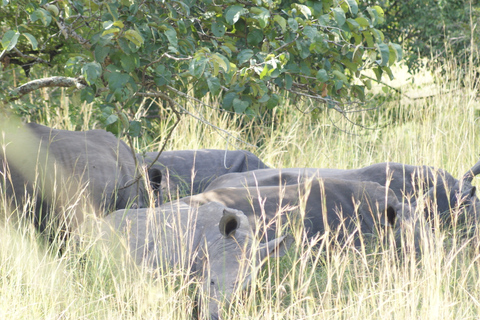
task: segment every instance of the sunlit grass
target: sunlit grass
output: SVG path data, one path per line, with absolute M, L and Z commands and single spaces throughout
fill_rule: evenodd
M 418 165 L 424 164 L 442 168 L 459 178 L 478 160 L 480 152 L 478 113 L 480 106 L 474 78 L 455 79 L 453 69 L 447 82 L 425 77 L 425 83 L 404 84 L 404 95 L 393 96 L 373 111 L 343 115 L 330 111 L 322 111 L 313 115 L 302 115 L 293 111 L 291 105 L 284 104 L 283 111 L 273 115 L 273 123 L 254 130 L 249 126 L 241 126 L 237 116 L 218 112 L 199 105 L 185 105 L 186 109 L 225 131 L 220 131 L 185 115 L 167 145 L 167 150 L 206 148 L 232 149 L 237 148 L 250 150 L 271 167 L 301 167 L 356 168 L 387 160 Z M 349 246 L 340 251 L 318 246 L 296 234 L 296 243 L 288 255 L 276 261 L 270 259 L 250 287 L 235 297 L 231 306 L 224 308 L 226 318 L 271 319 L 457 319 L 477 318 L 480 313 L 480 256 L 475 240 L 470 243 L 437 230 L 434 237 L 435 247 L 420 259 L 407 252 L 398 252 L 390 247 L 383 250 L 366 250 Z M 180 270 L 168 270 L 155 279 L 145 270 L 127 267 L 111 252 L 94 250 L 94 242 L 80 251 L 67 251 L 62 255 L 39 239 L 35 232 L 5 223 L 0 228 L 0 319 L 190 319 L 194 309 L 196 283 Z M 71 102 L 64 93 L 58 111 L 42 114 L 44 124 L 61 129 L 91 129 L 90 106 L 82 106 L 84 114 L 81 123 L 74 123 L 68 107 Z M 154 140 L 136 140 L 137 149 L 152 151 L 158 149 L 172 123 L 173 115 L 151 129 L 158 133 Z M 423 85 L 428 88 L 428 98 L 413 99 L 409 92 L 421 93 Z M 235 138 L 243 139 L 250 144 L 239 143 Z M 48 104 L 48 110 L 57 110 Z M 232 134 L 227 140 L 225 132 Z M 464 87 L 461 80 L 467 81 Z

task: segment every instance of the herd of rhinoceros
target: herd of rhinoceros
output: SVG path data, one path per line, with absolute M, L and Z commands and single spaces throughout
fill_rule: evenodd
M 227 300 L 236 288 L 245 286 L 252 273 L 240 261 L 249 261 L 248 265 L 261 266 L 266 257 L 283 255 L 292 243 L 292 237 L 285 234 L 289 223 L 300 225 L 304 238 L 328 240 L 341 245 L 349 242 L 358 246 L 364 237 L 390 236 L 396 246 L 409 245 L 420 253 L 424 241 L 435 227 L 454 224 L 464 226 L 466 235 L 474 232 L 480 203 L 471 184 L 474 176 L 480 173 L 480 162 L 475 165 L 460 179 L 456 179 L 447 172 L 426 166 L 416 166 L 387 162 L 353 170 L 298 168 L 271 169 L 249 151 L 187 150 L 135 154 L 130 147 L 110 133 L 102 130 L 80 132 L 52 129 L 36 123 L 4 125 L 0 130 L 0 185 L 2 206 L 22 221 L 32 222 L 41 233 L 64 237 L 81 230 L 97 230 L 105 241 L 123 242 L 133 261 L 152 270 L 179 264 L 196 275 L 203 285 L 211 318 L 218 318 L 218 301 Z M 101 218 L 86 227 L 85 217 L 92 213 Z

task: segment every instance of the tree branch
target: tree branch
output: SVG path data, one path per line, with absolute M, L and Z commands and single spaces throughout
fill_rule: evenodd
M 84 89 L 87 85 L 83 77 L 72 78 L 68 77 L 54 76 L 56 77 L 52 77 L 34 80 L 22 85 L 21 86 L 10 91 L 7 97 L 3 102 L 5 104 L 9 102 L 17 100 L 24 95 L 29 93 L 35 90 L 46 87 L 75 87 L 78 89 Z
M 86 49 L 91 49 L 92 44 L 91 46 L 90 42 L 74 31 L 70 26 L 66 25 L 62 19 L 57 19 L 56 21 L 57 25 L 66 39 L 70 36 L 76 40 Z

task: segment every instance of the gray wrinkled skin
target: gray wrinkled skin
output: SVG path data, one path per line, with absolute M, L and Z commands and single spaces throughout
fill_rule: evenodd
M 141 207 L 145 206 L 146 193 L 143 179 L 136 179 L 141 171 L 136 169 L 135 159 L 129 147 L 112 134 L 102 130 L 95 130 L 80 132 L 53 129 L 35 123 L 23 124 L 2 123 L 0 134 L 0 170 L 1 176 L 0 187 L 6 189 L 7 199 L 12 209 L 19 208 L 20 213 L 26 203 L 31 204 L 30 217 L 40 231 L 54 232 L 62 230 L 68 233 L 83 221 L 85 212 L 92 211 L 100 215 L 107 210 L 127 207 L 131 205 Z
M 203 283 L 202 290 L 208 302 L 208 311 L 212 319 L 218 319 L 219 303 L 223 301 L 228 301 L 234 291 L 238 288 L 243 288 L 248 281 L 252 259 L 256 259 L 255 266 L 259 267 L 266 257 L 271 255 L 280 256 L 284 254 L 292 242 L 292 237 L 281 237 L 259 246 L 252 246 L 254 238 L 247 217 L 240 211 L 228 208 L 218 202 L 212 202 L 199 207 L 191 207 L 182 202 L 166 203 L 154 209 L 141 209 L 119 210 L 105 217 L 101 225 L 104 240 L 109 240 L 113 243 L 118 243 L 118 235 L 127 243 L 127 249 L 138 265 L 154 270 L 177 266 L 192 271 L 199 279 Z
M 163 178 L 161 186 L 164 194 L 170 194 L 174 196 L 178 194 L 183 195 L 190 195 L 199 193 L 204 191 L 205 187 L 216 178 L 227 173 L 248 171 L 268 168 L 260 159 L 250 152 L 241 150 L 200 149 L 202 150 L 182 150 L 166 151 L 162 152 L 157 161 L 153 164 L 152 168 L 156 168 L 162 171 Z M 157 156 L 159 152 L 148 152 L 137 156 L 144 158 L 145 164 L 151 164 Z
M 241 210 L 249 217 L 251 225 L 255 224 L 261 233 L 266 228 L 267 238 L 271 238 L 275 234 L 277 225 L 275 221 L 280 213 L 280 219 L 282 223 L 295 218 L 303 223 L 304 231 L 307 237 L 311 238 L 325 233 L 327 229 L 338 235 L 337 240 L 342 244 L 353 236 L 356 245 L 360 245 L 359 234 L 377 236 L 381 233 L 393 229 L 396 241 L 399 245 L 406 229 L 411 229 L 414 237 L 415 248 L 419 251 L 423 236 L 429 236 L 428 228 L 425 228 L 426 222 L 415 215 L 415 208 L 401 203 L 393 191 L 375 182 L 367 181 L 352 181 L 330 178 L 320 179 L 314 179 L 309 182 L 292 183 L 284 186 L 230 187 L 210 190 L 203 193 L 182 199 L 185 203 L 200 204 L 216 201 L 228 206 Z M 298 216 L 299 211 L 292 208 L 300 204 L 305 210 L 305 217 Z
M 417 199 L 424 195 L 426 199 L 425 216 L 433 223 L 450 224 L 453 218 L 462 222 L 468 220 L 475 226 L 479 220 L 480 208 L 480 202 L 475 193 L 476 189 L 471 184 L 473 177 L 480 173 L 480 164 L 476 163 L 460 180 L 456 179 L 446 171 L 427 166 L 416 166 L 390 162 L 372 164 L 363 168 L 346 170 L 342 169 L 291 168 L 258 170 L 250 172 L 227 174 L 216 179 L 205 189 L 207 191 L 219 188 L 247 186 L 272 186 L 297 183 L 313 177 L 320 178 L 333 178 L 357 181 L 373 181 L 391 189 L 402 202 L 409 202 L 413 206 L 417 206 Z M 434 222 L 438 216 L 439 221 Z

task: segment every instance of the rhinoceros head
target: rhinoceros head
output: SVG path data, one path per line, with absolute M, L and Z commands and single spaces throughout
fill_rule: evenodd
M 208 310 L 211 319 L 218 319 L 219 302 L 229 301 L 235 290 L 243 288 L 248 284 L 252 273 L 256 271 L 267 257 L 272 255 L 279 256 L 284 255 L 293 240 L 287 235 L 262 244 L 255 244 L 252 231 L 247 218 L 243 212 L 225 207 L 215 232 L 208 232 L 199 251 L 196 268 L 200 273 L 201 277 L 204 300 L 208 305 Z
M 471 184 L 474 177 L 480 173 L 480 161 L 468 171 L 464 175 L 460 180 L 452 179 L 455 181 L 440 181 L 428 191 L 426 195 L 427 203 L 425 210 L 426 215 L 432 222 L 438 214 L 440 224 L 444 225 L 459 224 L 466 227 L 466 224 L 475 225 L 479 217 L 480 211 L 480 202 L 476 194 L 476 187 Z

